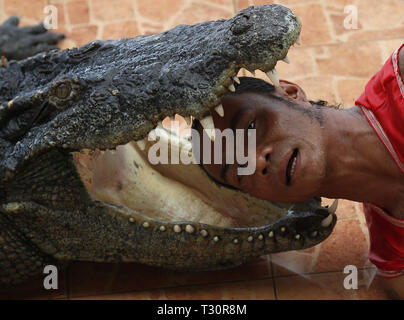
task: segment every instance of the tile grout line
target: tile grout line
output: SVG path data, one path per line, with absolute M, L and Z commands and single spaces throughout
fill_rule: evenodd
M 233 14 L 237 14 L 238 10 L 238 1 L 240 0 L 232 0 Z
M 310 272 L 298 274 L 296 273 L 289 274 L 276 276 L 276 278 L 285 278 L 296 277 L 307 276 L 320 275 L 330 273 L 339 273 L 343 272 L 343 269 L 335 270 L 336 269 L 332 270 L 322 271 L 314 272 Z M 361 271 L 374 269 L 374 267 L 372 266 L 365 266 L 363 267 L 358 267 L 358 271 Z
M 141 35 L 145 34 L 145 32 L 142 19 L 141 20 L 139 10 L 136 0 L 134 0 L 132 1 L 133 13 L 133 18 L 137 26 L 139 34 Z
M 70 21 L 70 17 L 67 10 L 67 5 L 65 1 L 62 3 L 63 13 L 64 22 L 64 26 L 70 33 L 72 29 Z
M 279 300 L 278 297 L 276 284 L 275 273 L 273 263 L 271 258 L 269 258 L 270 256 L 269 254 L 267 259 L 269 260 L 271 271 L 272 282 L 273 286 L 274 300 Z
M 184 11 L 185 10 L 191 7 L 192 7 L 192 0 L 187 0 L 179 7 L 176 13 L 175 13 L 161 25 L 164 30 L 168 30 L 172 24 L 174 24 L 178 16 L 182 15 Z

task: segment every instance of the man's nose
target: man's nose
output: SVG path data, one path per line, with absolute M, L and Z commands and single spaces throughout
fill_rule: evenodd
M 272 147 L 265 147 L 258 152 L 257 157 L 257 162 L 256 173 L 261 176 L 265 176 L 269 173 L 271 158 L 271 156 L 273 149 Z

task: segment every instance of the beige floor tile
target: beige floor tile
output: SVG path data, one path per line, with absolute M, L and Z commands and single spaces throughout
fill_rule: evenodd
M 120 21 L 116 22 L 113 22 L 105 25 L 103 29 L 102 39 L 120 39 L 124 37 L 135 37 L 139 35 L 140 35 L 139 29 L 138 27 L 138 23 L 134 21 Z
M 273 300 L 274 298 L 273 283 L 271 278 L 266 280 L 256 281 L 249 281 L 219 284 L 215 285 L 200 286 L 194 287 L 182 287 L 166 289 L 164 291 L 167 299 L 173 299 L 177 300 L 186 299 L 200 299 L 204 300 L 206 299 L 219 300 L 224 299 L 249 300 L 253 299 L 268 300 Z
M 384 299 L 388 299 L 387 293 L 381 288 L 377 280 L 372 282 L 368 288 L 364 285 L 360 285 L 360 280 L 364 277 L 363 272 L 361 269 L 358 273 L 358 289 L 346 289 L 344 286 L 344 281 L 347 275 L 340 272 L 327 273 L 308 275 L 304 277 L 300 276 L 295 276 L 276 278 L 275 280 L 277 296 L 279 300 L 343 300 L 374 299 L 379 300 Z
M 232 7 L 220 7 L 214 6 L 206 2 L 202 1 L 195 1 L 191 5 L 186 7 L 181 11 L 174 15 L 174 19 L 170 20 L 170 23 L 166 25 L 168 29 L 179 24 L 194 24 L 202 22 L 207 21 L 222 19 L 228 19 L 233 16 L 233 11 Z
M 301 39 L 304 46 L 308 46 L 312 45 L 325 44 L 329 43 L 333 41 L 328 25 L 325 13 L 324 14 L 323 7 L 319 4 L 312 4 L 300 5 L 303 3 L 301 1 L 297 2 L 299 5 L 294 7 L 293 5 L 290 6 L 293 11 L 299 18 L 302 23 Z
M 122 292 L 140 291 L 161 288 L 191 285 L 199 285 L 232 281 L 264 279 L 271 277 L 271 271 L 268 258 L 264 256 L 240 267 L 226 270 L 194 273 L 190 272 L 177 272 L 149 266 L 133 263 L 111 264 L 103 263 L 74 263 L 69 270 L 69 285 L 71 298 L 77 297 L 112 294 Z
M 71 25 L 78 24 L 82 24 L 89 23 L 90 19 L 89 12 L 89 5 L 88 0 L 76 0 L 74 1 L 69 1 L 66 3 L 66 7 L 69 21 Z M 58 5 L 63 8 L 64 6 L 60 4 Z M 62 21 L 59 22 L 63 23 Z
M 365 77 L 369 79 L 382 67 L 383 60 L 382 62 L 381 50 L 378 44 L 371 42 L 360 42 L 356 43 L 350 43 L 330 46 L 328 49 L 328 57 L 322 58 L 317 58 L 317 64 L 319 69 L 319 73 L 329 76 L 340 76 Z
M 331 104 L 335 105 L 338 101 L 337 102 L 336 92 L 334 88 L 334 78 L 330 76 L 311 76 L 307 77 L 303 73 L 304 78 L 296 79 L 295 83 L 299 85 L 303 89 L 307 96 L 309 100 L 317 101 L 322 100 L 329 102 Z
M 355 105 L 355 101 L 359 98 L 364 91 L 365 87 L 369 80 L 368 78 L 360 79 L 348 79 L 344 78 L 346 79 L 341 79 L 337 81 L 337 88 L 338 94 L 342 101 L 344 108 L 350 108 Z
M 6 16 L 15 15 L 28 19 L 39 20 L 43 19 L 44 15 L 43 11 L 46 4 L 46 0 L 33 0 L 29 1 L 29 5 L 24 1 L 4 0 L 4 8 Z
M 399 0 L 383 0 L 382 4 L 379 0 L 358 0 L 358 13 L 361 22 L 365 28 L 370 29 L 388 29 L 400 25 L 403 20 L 404 2 Z
M 71 28 L 71 31 L 66 33 L 66 37 L 69 39 L 74 39 L 77 46 L 81 46 L 97 38 L 98 30 L 99 27 L 96 25 L 86 25 L 82 26 L 76 26 Z
M 360 268 L 366 265 L 368 258 L 368 244 L 366 238 L 359 220 L 343 220 L 338 222 L 331 236 L 318 246 L 320 247 L 316 263 L 313 267 L 313 272 L 320 272 L 336 270 L 341 270 L 348 265 L 354 265 Z
M 163 25 L 166 23 L 175 15 L 182 9 L 184 8 L 189 1 L 185 0 L 174 0 L 176 1 L 168 0 L 157 1 L 143 0 L 137 0 L 136 3 L 137 9 L 140 16 L 141 17 L 151 20 L 155 22 Z
M 104 21 L 123 20 L 134 19 L 134 10 L 133 1 L 129 0 L 117 0 L 113 1 L 105 0 L 88 0 L 92 2 L 90 3 L 92 11 L 91 14 L 91 18 L 95 19 L 95 21 Z

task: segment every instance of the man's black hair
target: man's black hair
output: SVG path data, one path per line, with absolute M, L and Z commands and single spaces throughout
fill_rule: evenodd
M 281 101 L 290 107 L 299 111 L 317 120 L 322 126 L 324 120 L 322 112 L 322 107 L 329 107 L 337 109 L 341 109 L 341 105 L 330 105 L 327 101 L 321 100 L 314 101 L 310 100 L 309 101 L 313 107 L 313 109 L 309 108 L 304 108 L 297 104 L 291 99 L 274 94 L 276 88 L 271 84 L 263 80 L 258 78 L 246 77 L 240 77 L 240 84 L 235 83 L 236 90 L 233 94 L 240 94 L 245 93 L 252 92 L 265 95 L 271 98 L 276 100 Z
M 246 92 L 251 92 L 268 94 L 272 93 L 275 89 L 275 87 L 262 79 L 249 77 L 240 77 L 240 84 L 235 83 L 236 93 L 236 94 Z
M 277 100 L 283 101 L 287 103 L 291 101 L 286 98 L 284 98 L 274 95 L 275 87 L 271 84 L 263 80 L 258 78 L 248 77 L 240 77 L 240 84 L 235 83 L 236 92 L 233 94 L 238 94 L 246 92 L 251 92 L 260 93 L 271 97 Z M 328 106 L 329 107 L 340 108 L 340 106 L 335 106 L 329 105 L 328 101 L 321 100 L 316 101 L 309 101 L 313 106 L 318 107 Z

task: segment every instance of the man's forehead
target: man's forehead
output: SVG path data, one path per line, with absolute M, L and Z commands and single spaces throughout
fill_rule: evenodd
M 224 110 L 225 114 L 224 118 L 219 117 L 221 116 L 214 117 L 218 119 L 220 124 L 223 124 L 224 121 L 228 128 L 232 128 L 232 123 L 236 122 L 237 118 L 238 118 L 246 112 L 251 111 L 256 108 L 265 104 L 265 96 L 260 95 L 259 93 L 249 92 L 243 92 L 233 95 L 227 95 L 222 98 L 222 103 Z M 219 125 L 220 129 L 226 129 Z
M 242 92 L 235 93 L 231 94 L 228 94 L 222 97 L 222 102 L 225 104 L 233 104 L 239 107 L 252 107 L 256 104 L 253 102 L 259 102 L 257 101 L 265 102 L 268 97 L 266 94 L 258 92 L 252 91 L 244 91 Z

